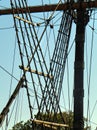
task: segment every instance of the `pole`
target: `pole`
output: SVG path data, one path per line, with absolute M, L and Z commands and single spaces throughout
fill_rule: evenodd
M 84 90 L 83 81 L 84 83 L 83 79 L 84 81 L 84 49 L 85 33 L 85 28 L 88 21 L 88 15 L 86 11 L 87 10 L 79 9 L 77 11 L 76 31 L 76 38 L 75 53 L 75 61 L 74 76 L 74 115 L 73 130 L 84 130 L 84 126 L 83 113 L 83 104 Z
M 8 101 L 6 105 L 0 114 L 0 127 L 1 127 L 6 115 L 8 114 L 9 110 L 10 107 L 16 97 L 19 92 L 19 91 L 22 86 L 25 79 L 23 76 L 22 77 L 19 81 L 14 91 Z

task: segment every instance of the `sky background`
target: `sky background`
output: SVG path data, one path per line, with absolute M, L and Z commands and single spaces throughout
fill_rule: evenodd
M 90 88 L 90 94 L 89 98 L 90 106 L 90 125 L 92 126 L 92 130 L 94 130 L 97 126 L 97 13 L 96 8 L 91 15 L 90 20 L 86 28 L 85 45 L 85 64 L 84 75 L 84 91 L 85 89 L 84 96 L 84 116 L 87 117 L 87 109 L 88 89 L 88 83 L 89 77 L 87 76 L 87 72 L 89 76 L 90 70 L 89 68 L 90 64 L 91 46 L 93 46 L 92 55 L 92 61 L 91 65 L 92 71 L 91 69 Z M 0 19 L 0 66 L 1 66 L 7 70 L 8 72 L 12 73 L 13 61 L 13 57 L 14 59 L 14 68 L 13 75 L 19 80 L 21 74 L 21 70 L 19 68 L 20 63 L 21 65 L 20 58 L 17 42 L 16 43 L 16 38 L 12 16 L 2 16 L 1 14 Z M 14 110 L 13 115 L 11 119 L 15 119 L 10 121 L 12 123 L 10 124 L 15 124 L 17 121 L 22 120 L 26 121 L 29 117 L 29 110 L 27 100 L 26 91 L 23 89 L 21 89 L 19 94 L 14 102 L 11 107 L 11 111 Z M 9 98 L 10 86 L 11 88 L 11 94 L 18 82 L 17 80 L 13 79 L 12 82 L 12 86 L 11 83 L 11 76 L 7 73 L 0 67 L 0 112 L 1 112 Z M 74 44 L 68 58 L 69 68 L 69 77 L 70 95 L 70 109 L 73 110 L 73 84 L 74 60 L 75 42 Z M 65 99 L 61 95 L 61 101 L 60 103 L 63 111 L 68 111 L 69 106 L 68 102 L 67 75 L 66 73 L 64 77 L 63 88 L 63 92 Z M 71 45 L 72 44 L 75 37 L 75 32 L 76 26 L 73 20 L 71 35 L 70 44 Z M 10 3 L 9 0 L 5 1 L 1 0 L 0 3 L 0 9 L 6 8 L 10 7 Z M 27 2 L 31 5 L 36 5 L 42 2 L 41 1 L 41 0 L 34 1 L 32 4 L 30 0 Z M 55 0 L 53 0 L 52 4 L 53 3 L 59 2 Z M 58 30 L 56 28 L 56 36 L 57 34 Z M 51 43 L 52 41 L 52 36 L 51 38 Z M 52 54 L 52 50 L 51 48 L 51 52 Z M 18 109 L 20 110 L 18 113 Z M 67 73 L 66 69 L 65 72 Z M 35 15 L 37 14 L 32 14 Z M 41 17 L 43 16 L 42 14 Z M 23 107 L 20 106 L 22 105 Z M 14 116 L 17 115 L 19 116 Z

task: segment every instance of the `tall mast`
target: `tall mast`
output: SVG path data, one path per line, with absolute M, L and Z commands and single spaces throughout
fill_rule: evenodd
M 84 82 L 84 49 L 85 33 L 85 28 L 87 24 L 88 20 L 88 15 L 85 9 L 83 9 L 80 7 L 81 8 L 77 10 L 77 14 L 76 29 L 76 38 L 75 53 L 75 58 L 74 73 L 74 117 L 73 130 L 84 130 L 84 126 L 83 113 L 83 105 L 84 89 L 84 84 L 83 86 Z

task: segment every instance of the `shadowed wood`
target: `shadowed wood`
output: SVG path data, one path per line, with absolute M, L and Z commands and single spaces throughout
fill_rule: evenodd
M 69 3 L 61 4 L 57 7 L 57 4 L 48 5 L 40 6 L 32 6 L 25 8 L 20 8 L 14 9 L 14 14 L 17 14 L 17 9 L 19 12 L 20 13 L 27 13 L 29 10 L 29 13 L 35 13 L 42 12 L 55 11 L 53 10 L 59 11 L 71 9 L 76 10 L 74 9 L 79 9 L 80 6 L 82 9 L 91 8 L 96 8 L 97 6 L 97 1 L 88 1 L 90 2 L 85 2 L 75 3 L 71 3 L 73 4 Z M 0 15 L 9 15 L 13 13 L 13 10 L 9 8 L 10 9 L 4 9 L 0 10 Z

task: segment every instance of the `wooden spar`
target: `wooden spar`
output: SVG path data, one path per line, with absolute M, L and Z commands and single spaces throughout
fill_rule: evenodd
M 68 128 L 69 126 L 66 124 L 62 124 L 50 122 L 46 121 L 38 120 L 34 119 L 36 120 L 30 120 L 36 123 L 37 124 L 38 124 L 51 125 L 51 126 L 62 127 Z
M 37 26 L 35 24 L 30 21 L 29 21 L 18 16 L 13 16 L 16 18 L 22 21 L 32 25 L 35 26 Z
M 30 12 L 29 13 L 37 13 L 42 12 L 55 11 L 53 10 L 59 11 L 71 9 L 75 10 L 73 9 L 79 9 L 80 6 L 82 9 L 91 8 L 96 8 L 97 6 L 97 1 L 88 1 L 90 2 L 86 2 L 74 3 L 71 4 L 69 3 L 60 4 L 57 8 L 57 4 L 46 5 L 42 6 L 30 6 L 26 8 L 20 8 L 14 9 L 14 14 L 17 14 L 17 10 L 18 10 L 20 14 L 22 12 L 23 13 L 27 13 L 29 10 Z M 9 15 L 13 13 L 13 10 L 9 8 L 8 9 L 4 9 L 0 10 L 0 15 Z
M 51 79 L 53 79 L 53 76 L 48 74 L 42 73 L 44 72 L 39 72 L 35 70 L 30 69 L 27 67 L 19 66 L 19 68 L 25 71 L 32 72 L 30 73 L 38 74 L 38 75 L 47 77 Z
M 9 111 L 9 108 L 16 97 L 19 92 L 20 89 L 23 84 L 23 83 L 25 79 L 23 76 L 22 77 L 19 81 L 13 93 L 9 99 L 5 107 L 0 114 L 0 127 L 1 127 L 3 122 L 5 118 L 5 117 Z

